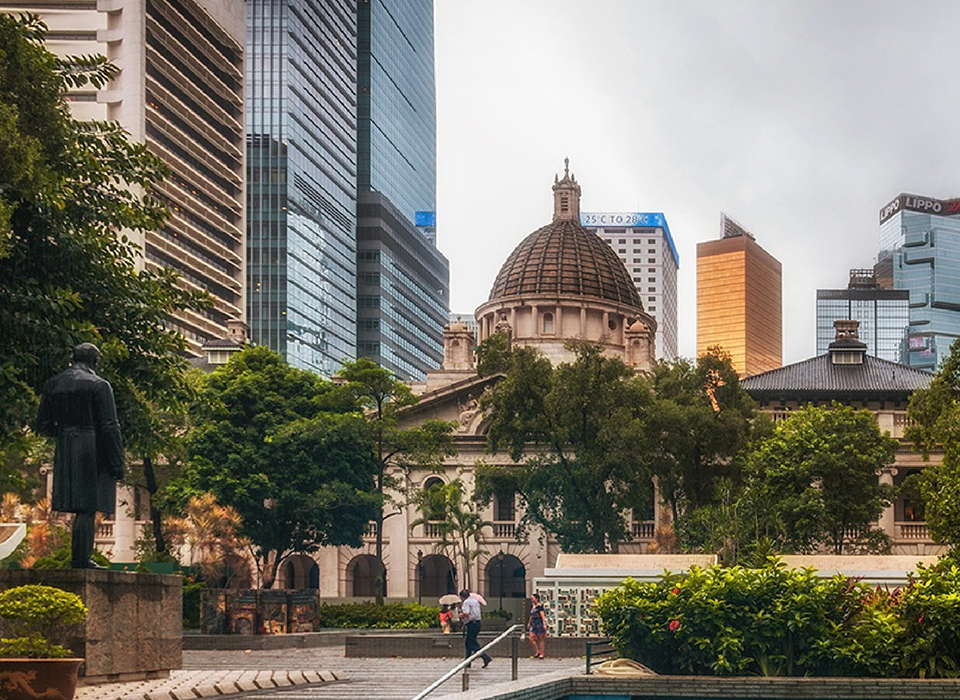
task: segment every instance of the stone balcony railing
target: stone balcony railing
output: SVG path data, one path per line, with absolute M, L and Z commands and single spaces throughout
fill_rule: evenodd
M 894 540 L 914 540 L 931 541 L 926 522 L 896 522 Z

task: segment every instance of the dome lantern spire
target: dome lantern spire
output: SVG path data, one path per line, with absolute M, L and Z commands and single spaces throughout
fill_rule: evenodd
M 554 198 L 554 210 L 553 221 L 570 220 L 579 223 L 580 219 L 580 202 L 581 188 L 569 171 L 569 158 L 564 158 L 565 167 L 564 178 L 559 181 L 555 175 L 555 182 L 553 186 Z

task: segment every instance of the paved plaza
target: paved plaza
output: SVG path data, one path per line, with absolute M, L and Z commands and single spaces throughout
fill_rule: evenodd
M 75 700 L 183 700 L 241 694 L 250 697 L 262 697 L 284 690 L 277 700 L 399 700 L 412 698 L 455 665 L 460 658 L 346 658 L 340 646 L 305 649 L 292 649 L 256 651 L 184 651 L 184 668 L 161 680 L 109 684 L 79 688 Z M 583 660 L 571 658 L 542 660 L 520 657 L 519 662 L 519 681 L 562 671 L 582 672 Z M 494 655 L 494 660 L 486 670 L 475 663 L 469 677 L 471 690 L 511 681 L 511 662 L 509 656 Z M 460 691 L 462 681 L 459 673 L 436 691 L 435 697 Z

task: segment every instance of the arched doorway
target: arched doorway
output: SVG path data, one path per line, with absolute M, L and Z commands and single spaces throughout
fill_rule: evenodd
M 290 589 L 319 589 L 319 566 L 311 556 L 301 554 L 289 557 L 283 566 L 283 579 L 284 587 Z
M 457 593 L 456 569 L 446 556 L 437 554 L 426 555 L 421 561 L 418 576 L 418 583 L 419 597 L 426 599 L 434 597 L 438 598 L 449 593 Z
M 346 570 L 346 594 L 356 597 L 375 597 L 377 576 L 380 566 L 376 556 L 369 554 L 355 556 L 348 564 Z M 382 579 L 382 593 L 386 596 L 386 572 L 384 569 Z
M 493 599 L 510 598 L 524 598 L 526 594 L 525 566 L 520 559 L 515 556 L 501 552 L 491 557 L 485 567 L 485 578 L 487 582 L 487 595 L 488 603 L 493 604 Z

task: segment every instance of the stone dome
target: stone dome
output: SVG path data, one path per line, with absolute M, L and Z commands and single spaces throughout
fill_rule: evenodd
M 578 220 L 558 219 L 527 236 L 508 257 L 496 278 L 489 297 L 490 301 L 519 296 L 526 297 L 537 295 L 571 295 L 594 298 L 638 309 L 643 308 L 639 295 L 626 268 L 615 252 L 600 237 L 581 226 Z

